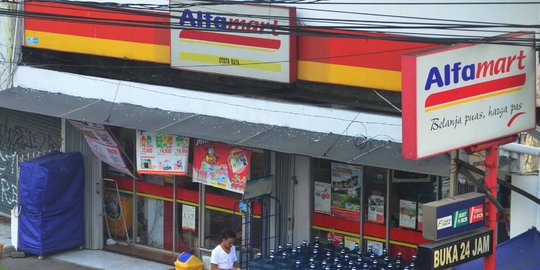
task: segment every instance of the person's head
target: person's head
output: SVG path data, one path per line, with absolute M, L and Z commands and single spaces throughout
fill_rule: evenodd
M 227 248 L 230 248 L 234 243 L 236 239 L 236 235 L 233 231 L 229 230 L 225 230 L 222 236 L 222 245 Z

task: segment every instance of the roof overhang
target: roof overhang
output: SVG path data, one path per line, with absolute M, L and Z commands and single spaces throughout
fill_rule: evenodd
M 195 113 L 187 113 L 146 107 L 125 103 L 115 103 L 103 100 L 69 95 L 19 87 L 15 87 L 0 92 L 0 107 L 56 117 L 135 129 L 149 130 L 175 134 L 231 144 L 301 155 L 360 165 L 366 165 L 445 176 L 449 174 L 450 163 L 447 154 L 421 160 L 407 160 L 401 157 L 401 144 L 390 140 L 381 140 L 360 136 L 352 136 L 321 132 L 310 131 L 275 125 L 249 122 Z

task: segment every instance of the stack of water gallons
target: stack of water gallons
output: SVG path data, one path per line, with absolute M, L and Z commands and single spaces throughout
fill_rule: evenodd
M 317 236 L 314 242 L 309 244 L 305 240 L 301 246 L 294 247 L 290 244 L 284 246 L 279 246 L 277 250 L 272 250 L 268 256 L 263 256 L 259 253 L 249 264 L 248 270 L 276 270 L 299 269 L 306 270 L 310 269 L 327 270 L 415 270 L 415 265 L 416 255 L 412 255 L 412 259 L 409 263 L 403 259 L 401 253 L 398 253 L 396 258 L 391 258 L 385 249 L 382 255 L 378 256 L 369 249 L 367 252 L 362 252 L 357 244 L 353 250 L 351 250 L 345 247 L 342 241 L 338 248 L 334 246 L 330 238 L 327 244 L 320 244 Z

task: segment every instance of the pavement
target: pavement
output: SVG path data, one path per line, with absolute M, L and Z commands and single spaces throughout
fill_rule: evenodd
M 45 269 L 66 270 L 73 269 L 94 270 L 98 269 L 113 270 L 169 270 L 174 269 L 174 266 L 162 264 L 141 259 L 100 250 L 74 249 L 45 256 L 41 259 L 33 255 L 28 255 L 23 258 L 11 258 L 8 251 L 13 248 L 11 244 L 11 226 L 10 219 L 0 215 L 0 241 L 4 246 L 4 253 L 0 260 L 0 270 L 8 270 Z

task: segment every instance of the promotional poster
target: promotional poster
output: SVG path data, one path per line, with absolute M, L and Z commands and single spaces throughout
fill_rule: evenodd
M 188 162 L 189 148 L 189 138 L 181 136 L 149 131 L 137 130 L 136 134 L 137 164 L 137 172 L 140 174 L 161 174 L 182 175 L 186 175 Z
M 108 131 L 104 125 L 86 122 L 70 120 L 70 122 L 84 137 L 92 151 L 96 156 L 97 158 L 111 166 L 130 176 L 133 176 L 123 159 L 121 151 L 112 134 Z
M 331 175 L 332 187 L 332 208 L 331 210 L 333 215 L 348 218 L 358 219 L 360 216 L 361 194 L 362 167 L 352 165 L 337 163 L 332 163 Z
M 375 195 L 371 195 L 368 201 L 368 221 L 383 224 L 384 222 L 384 198 L 383 196 Z
M 416 221 L 417 215 L 416 202 L 412 201 L 404 200 L 400 200 L 400 206 L 399 225 L 400 227 L 412 229 L 416 229 Z
M 249 176 L 251 161 L 251 151 L 247 149 L 217 142 L 210 142 L 202 140 L 198 140 L 195 147 L 193 165 L 193 181 L 223 189 L 243 194 L 245 189 L 247 180 Z
M 331 213 L 331 184 L 322 182 L 315 181 L 314 184 L 314 211 L 322 213 L 329 214 Z

